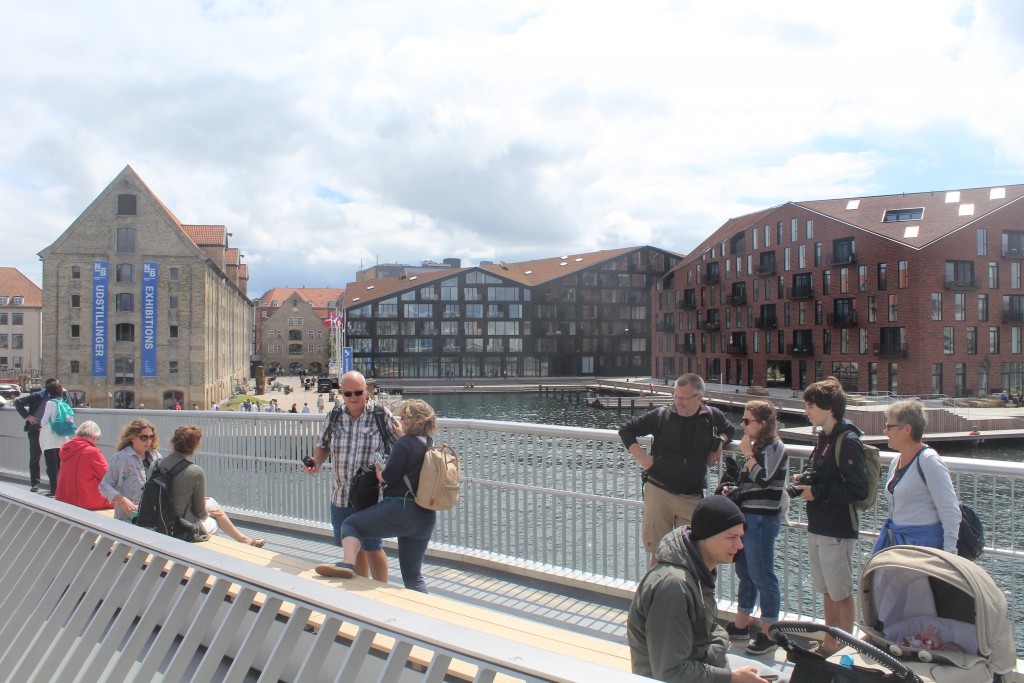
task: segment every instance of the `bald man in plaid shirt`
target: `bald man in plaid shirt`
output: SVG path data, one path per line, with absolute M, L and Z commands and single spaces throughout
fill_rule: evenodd
M 334 476 L 331 497 L 331 515 L 335 544 L 341 545 L 340 529 L 345 519 L 356 511 L 349 503 L 349 481 L 363 465 L 374 465 L 373 453 L 381 448 L 382 438 L 373 414 L 375 403 L 371 401 L 364 376 L 356 371 L 350 371 L 341 378 L 342 405 L 334 408 L 326 417 L 312 456 L 314 466 L 301 466 L 308 474 L 316 474 L 330 455 L 332 460 Z M 386 582 L 388 577 L 388 564 L 381 538 L 362 538 L 362 550 L 356 561 L 356 573 L 361 576 L 370 576 L 377 581 Z M 387 427 L 392 441 L 402 435 L 401 424 L 393 417 L 388 409 L 384 407 Z

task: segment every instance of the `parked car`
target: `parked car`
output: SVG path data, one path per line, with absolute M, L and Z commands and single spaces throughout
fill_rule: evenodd
M 22 393 L 19 385 L 12 383 L 0 383 L 0 396 L 6 399 L 13 399 L 18 397 Z

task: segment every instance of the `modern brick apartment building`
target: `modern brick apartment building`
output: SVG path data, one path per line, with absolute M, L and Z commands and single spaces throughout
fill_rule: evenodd
M 692 370 L 714 381 L 736 384 L 780 385 L 800 389 L 830 374 L 839 377 L 848 391 L 924 394 L 968 395 L 1024 387 L 1024 287 L 1021 282 L 1024 253 L 1024 185 L 788 203 L 728 221 L 659 281 L 654 296 L 657 332 L 654 339 L 654 373 L 667 379 Z
M 230 247 L 224 225 L 187 225 L 180 222 L 129 166 L 124 169 L 59 237 L 39 254 L 43 262 L 43 375 L 58 377 L 76 398 L 98 407 L 173 407 L 177 401 L 185 408 L 206 407 L 229 396 L 236 385 L 248 378 L 252 332 L 252 308 L 247 296 L 248 271 L 237 249 Z
M 482 377 L 532 377 L 598 375 L 649 375 L 651 328 L 650 292 L 655 282 L 680 260 L 678 255 L 648 246 L 609 250 L 516 263 L 483 263 L 476 267 L 458 268 L 348 283 L 345 302 L 347 344 L 353 348 L 354 366 L 372 377 L 437 377 L 466 380 Z

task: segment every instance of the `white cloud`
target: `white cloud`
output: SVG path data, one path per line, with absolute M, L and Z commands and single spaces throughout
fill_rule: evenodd
M 361 264 L 443 258 L 515 260 L 646 243 L 685 253 L 729 217 L 791 200 L 1015 182 L 1024 165 L 1019 93 L 1024 82 L 1019 3 L 963 0 L 759 3 L 500 3 L 496 2 L 372 3 L 230 1 L 117 3 L 13 5 L 0 58 L 6 105 L 0 111 L 0 193 L 9 264 L 38 279 L 36 252 L 54 240 L 126 163 L 131 164 L 182 221 L 225 223 L 250 264 L 253 291 L 278 284 L 343 285 Z M 967 165 L 950 136 L 973 150 L 984 166 Z

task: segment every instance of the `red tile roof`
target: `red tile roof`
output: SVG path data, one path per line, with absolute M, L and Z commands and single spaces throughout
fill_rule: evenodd
M 346 289 L 336 288 L 305 288 L 277 287 L 269 290 L 257 299 L 263 307 L 271 307 L 271 301 L 275 300 L 282 304 L 293 292 L 298 294 L 302 300 L 312 303 L 314 309 L 330 310 L 330 302 L 337 302 L 345 293 Z
M 198 246 L 224 246 L 226 243 L 226 228 L 222 225 L 190 225 L 180 224 L 181 228 L 190 239 Z
M 13 306 L 11 299 L 16 296 L 24 297 L 23 307 L 42 307 L 42 290 L 17 269 L 12 267 L 0 267 L 0 296 L 10 297 L 7 306 Z

